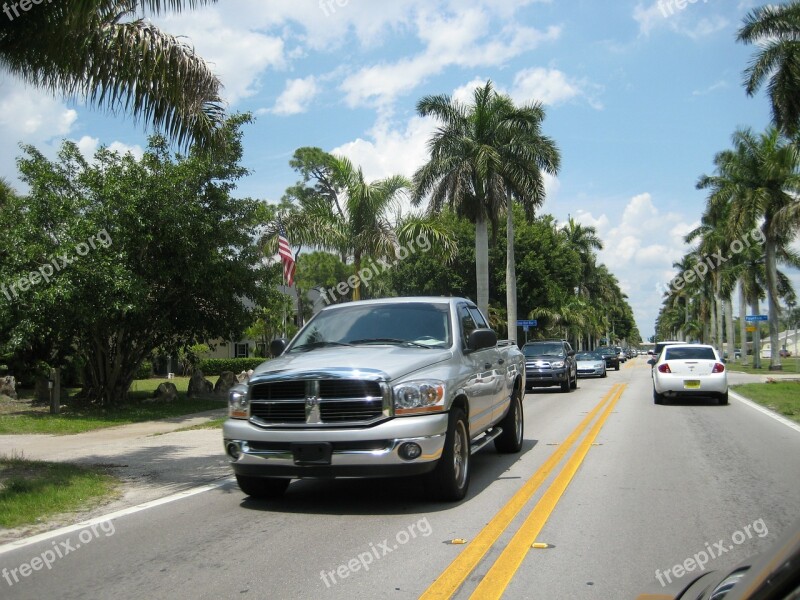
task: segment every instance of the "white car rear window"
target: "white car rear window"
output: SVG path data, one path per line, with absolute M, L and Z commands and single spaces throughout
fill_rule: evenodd
M 713 349 L 701 347 L 696 348 L 684 347 L 667 347 L 665 350 L 665 360 L 717 360 Z

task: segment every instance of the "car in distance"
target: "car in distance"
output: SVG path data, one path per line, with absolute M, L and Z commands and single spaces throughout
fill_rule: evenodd
M 577 368 L 578 377 L 606 377 L 607 375 L 605 359 L 603 355 L 597 352 L 577 352 L 575 357 Z
M 728 389 L 727 370 L 714 346 L 699 344 L 670 344 L 663 349 L 659 357 L 648 362 L 652 364 L 653 394 L 655 404 L 663 404 L 667 398 L 709 396 L 716 398 L 723 405 L 728 404 Z
M 454 502 L 466 496 L 471 471 L 471 455 L 492 441 L 499 453 L 519 453 L 523 443 L 525 361 L 515 342 L 501 341 L 473 302 L 461 298 L 416 297 L 360 301 L 328 306 L 314 316 L 292 341 L 274 340 L 269 349 L 275 358 L 260 365 L 247 383 L 232 387 L 229 394 L 229 417 L 223 425 L 223 443 L 241 491 L 251 496 L 267 498 L 282 496 L 293 478 L 422 476 L 432 498 Z
M 539 341 L 526 343 L 522 348 L 525 359 L 526 391 L 536 387 L 546 387 L 559 385 L 562 392 L 568 393 L 573 389 L 577 389 L 577 367 L 575 359 L 575 353 L 568 342 L 561 340 L 554 340 L 550 341 Z
M 606 368 L 609 369 L 613 368 L 619 372 L 620 366 L 620 362 L 617 352 L 611 347 L 603 346 L 595 349 L 595 353 L 596 352 L 600 353 L 604 358 L 606 363 Z
M 668 345 L 677 344 L 683 344 L 687 342 L 675 341 L 662 341 L 660 342 L 656 342 L 653 353 L 654 358 L 658 359 L 664 347 Z

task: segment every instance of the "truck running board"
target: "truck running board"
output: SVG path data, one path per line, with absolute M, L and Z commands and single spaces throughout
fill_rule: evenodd
M 501 435 L 503 430 L 499 427 L 496 427 L 488 431 L 482 436 L 473 441 L 471 445 L 470 454 L 474 454 L 480 450 L 500 435 Z

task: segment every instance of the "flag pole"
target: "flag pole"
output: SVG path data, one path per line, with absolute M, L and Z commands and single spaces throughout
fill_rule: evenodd
M 282 304 L 283 317 L 282 318 L 282 337 L 286 338 L 286 324 L 287 318 L 286 309 L 286 305 L 285 300 Z M 281 265 L 282 268 L 284 292 L 288 292 L 288 289 L 286 277 L 286 272 L 283 263 Z

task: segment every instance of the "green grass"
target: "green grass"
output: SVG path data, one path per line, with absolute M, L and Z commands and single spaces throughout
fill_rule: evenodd
M 109 427 L 181 416 L 218 409 L 227 407 L 225 401 L 217 399 L 187 399 L 185 395 L 188 384 L 188 378 L 177 378 L 169 381 L 174 382 L 179 391 L 178 399 L 170 403 L 144 403 L 163 380 L 158 379 L 140 380 L 133 383 L 126 404 L 109 408 L 72 406 L 72 398 L 79 391 L 75 389 L 65 390 L 64 406 L 60 415 L 50 415 L 48 406 L 33 405 L 23 392 L 19 401 L 0 403 L 0 434 L 74 434 Z
M 750 374 L 769 375 L 772 373 L 788 373 L 786 374 L 800 373 L 800 358 L 795 357 L 781 358 L 783 369 L 782 371 L 772 372 L 769 369 L 770 359 L 761 359 L 762 369 L 753 369 L 752 364 L 753 356 L 748 356 L 748 365 L 741 365 L 738 359 L 727 362 L 727 368 L 731 371 L 736 371 Z
M 26 460 L 18 457 L 0 457 L 0 527 L 10 528 L 37 523 L 53 515 L 92 507 L 107 499 L 116 495 L 119 480 L 97 468 L 93 469 L 65 463 L 52 463 Z
M 779 381 L 772 383 L 756 383 L 739 385 L 730 387 L 736 392 L 800 424 L 800 381 Z

